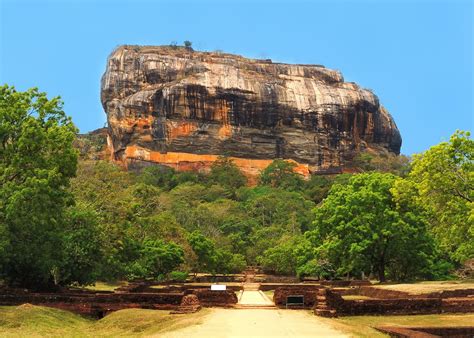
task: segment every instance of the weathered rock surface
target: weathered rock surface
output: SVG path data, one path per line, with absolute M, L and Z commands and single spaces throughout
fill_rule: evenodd
M 297 65 L 274 63 L 269 60 L 254 60 L 231 54 L 196 52 L 179 47 L 120 46 L 109 56 L 101 87 L 101 99 L 108 118 L 109 145 L 114 159 L 128 165 L 143 161 L 163 164 L 184 170 L 198 170 L 208 167 L 220 155 L 231 157 L 248 175 L 255 175 L 277 157 L 297 161 L 299 171 L 304 174 L 311 172 L 337 172 L 349 167 L 353 157 L 362 151 L 399 153 L 401 144 L 400 134 L 392 117 L 379 103 L 377 96 L 353 83 L 346 83 L 339 72 L 316 65 Z

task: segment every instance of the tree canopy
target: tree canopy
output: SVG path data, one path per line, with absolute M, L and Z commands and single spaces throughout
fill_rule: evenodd
M 4 247 L 0 262 L 4 278 L 15 284 L 40 287 L 51 284 L 53 280 L 52 271 L 57 271 L 61 268 L 64 255 L 62 239 L 66 208 L 73 203 L 69 188 L 69 179 L 75 175 L 77 162 L 77 152 L 72 146 L 77 130 L 71 120 L 62 109 L 62 103 L 59 97 L 48 99 L 46 94 L 34 89 L 19 93 L 13 87 L 5 86 L 0 87 L 0 221 L 3 238 L 0 242 Z
M 73 146 L 77 130 L 64 112 L 59 98 L 50 99 L 36 89 L 18 93 L 13 87 L 3 86 L 0 90 L 0 279 L 9 284 L 33 288 L 47 288 L 55 285 L 90 284 L 97 280 L 143 278 L 184 280 L 189 272 L 233 273 L 242 271 L 246 265 L 261 264 L 265 271 L 279 274 L 328 278 L 375 276 L 382 281 L 446 277 L 453 269 L 474 256 L 473 165 L 474 145 L 468 132 L 456 132 L 448 142 L 443 142 L 414 157 L 413 161 L 390 154 L 380 155 L 362 154 L 354 162 L 361 174 L 313 175 L 306 180 L 295 171 L 295 162 L 277 159 L 262 171 L 257 186 L 249 186 L 246 177 L 230 158 L 220 157 L 211 167 L 209 173 L 181 172 L 162 166 L 149 166 L 137 171 L 127 171 L 113 163 L 78 155 Z M 93 144 L 104 144 L 100 139 Z
M 392 174 L 373 173 L 354 175 L 347 185 L 334 185 L 321 207 L 315 209 L 314 229 L 307 233 L 307 237 L 317 246 L 317 257 L 328 259 L 336 268 L 339 275 L 349 274 L 359 277 L 363 271 L 367 275 L 371 273 L 376 273 L 381 281 L 385 281 L 387 271 L 394 279 L 405 279 L 415 275 L 418 271 L 421 275 L 429 265 L 429 258 L 433 253 L 432 242 L 426 228 L 427 222 L 422 211 L 415 209 L 406 209 L 400 204 L 396 203 L 391 191 L 397 178 Z
M 416 190 L 419 203 L 426 207 L 429 212 L 429 220 L 430 228 L 438 241 L 450 257 L 456 261 L 461 263 L 470 258 L 474 257 L 474 142 L 470 137 L 470 132 L 458 131 L 453 134 L 448 142 L 443 142 L 432 147 L 424 153 L 414 156 L 412 169 L 408 176 L 407 184 L 411 184 Z

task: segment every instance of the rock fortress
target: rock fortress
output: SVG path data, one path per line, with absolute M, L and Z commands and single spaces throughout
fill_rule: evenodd
M 178 170 L 206 171 L 219 156 L 229 157 L 250 178 L 254 178 L 277 157 L 296 163 L 295 170 L 305 176 L 315 173 L 339 173 L 351 170 L 352 159 L 362 152 L 399 154 L 402 140 L 394 120 L 373 92 L 350 82 L 345 82 L 341 73 L 318 65 L 286 64 L 223 53 L 194 51 L 190 48 L 166 46 L 132 46 L 124 45 L 115 49 L 109 57 L 101 85 L 101 100 L 108 120 L 108 146 L 113 159 L 127 167 L 148 165 L 153 163 L 172 167 Z

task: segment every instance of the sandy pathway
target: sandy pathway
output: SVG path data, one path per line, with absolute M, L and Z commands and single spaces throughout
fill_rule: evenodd
M 261 291 L 244 291 L 241 296 L 239 302 L 239 304 L 246 305 L 273 305 L 273 302 L 268 299 Z
M 161 337 L 175 338 L 180 337 L 215 338 L 228 337 L 347 337 L 347 336 L 322 322 L 308 311 L 300 310 L 286 310 L 280 309 L 276 310 L 254 309 L 217 309 L 211 309 L 210 314 L 203 318 L 202 324 L 191 326 L 171 332 L 160 334 Z

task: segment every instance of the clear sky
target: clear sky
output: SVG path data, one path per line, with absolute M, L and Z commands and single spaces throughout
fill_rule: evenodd
M 473 89 L 473 0 L 358 1 L 274 1 L 204 1 L 132 1 L 0 0 L 0 84 L 7 83 L 22 91 L 35 85 L 52 96 L 60 95 L 65 102 L 65 109 L 83 133 L 103 126 L 106 119 L 100 103 L 100 79 L 104 71 L 108 54 L 119 44 L 136 44 L 157 45 L 190 40 L 196 50 L 220 50 L 257 58 L 269 58 L 280 62 L 318 64 L 341 71 L 347 81 L 354 81 L 364 87 L 373 89 L 382 103 L 392 114 L 401 132 L 403 140 L 402 153 L 409 154 L 422 151 L 443 140 L 447 140 L 456 129 L 473 130 L 474 120 Z

